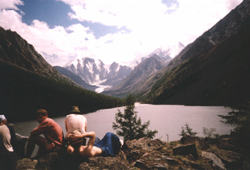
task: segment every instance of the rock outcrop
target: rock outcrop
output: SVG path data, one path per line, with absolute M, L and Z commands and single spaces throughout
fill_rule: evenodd
M 216 169 L 229 169 L 246 170 L 250 168 L 249 158 L 244 157 L 238 153 L 234 145 L 231 144 L 231 140 L 225 137 L 221 137 L 217 139 L 194 138 L 191 140 L 184 140 L 167 143 L 157 139 L 151 140 L 153 139 L 143 138 L 136 140 L 126 141 L 120 153 L 114 157 L 106 157 L 98 156 L 85 159 L 75 156 L 70 156 L 63 152 L 63 151 L 59 153 L 55 152 L 50 153 L 41 157 L 36 160 L 33 160 L 25 158 L 18 160 L 17 165 L 17 170 L 32 170 L 36 169 L 43 170 L 52 170 L 57 169 L 64 170 L 68 169 L 72 170 L 99 169 L 117 169 L 121 170 L 134 169 L 159 169 L 163 170 L 172 169 L 186 169 L 192 170 L 201 169 L 211 170 Z

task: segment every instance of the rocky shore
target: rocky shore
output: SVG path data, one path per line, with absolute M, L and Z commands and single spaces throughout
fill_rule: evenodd
M 137 170 L 135 169 L 176 170 L 194 170 L 199 169 L 210 170 L 227 170 L 250 170 L 250 159 L 242 155 L 237 148 L 232 143 L 230 136 L 222 136 L 215 139 L 209 138 L 187 137 L 183 138 L 179 141 L 166 143 L 158 139 L 153 139 L 143 138 L 136 140 L 126 141 L 122 148 L 121 152 L 116 157 L 103 157 L 101 156 L 84 159 L 74 156 L 67 155 L 64 151 L 58 152 L 52 152 L 33 160 L 26 158 L 19 159 L 17 163 L 17 170 L 74 170 L 97 169 L 102 169 L 125 170 L 130 169 Z

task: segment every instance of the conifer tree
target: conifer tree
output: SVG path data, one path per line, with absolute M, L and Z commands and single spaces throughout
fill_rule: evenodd
M 233 106 L 232 109 L 233 110 L 226 115 L 220 115 L 221 119 L 222 117 L 224 121 L 224 123 L 232 125 L 234 127 L 231 134 L 232 134 L 233 138 L 237 145 L 244 148 L 244 150 L 248 151 L 250 148 L 250 142 L 249 144 L 250 138 L 250 102 L 246 103 L 248 104 L 242 104 L 237 106 Z M 249 152 L 246 153 L 249 154 Z
M 139 117 L 137 117 L 137 112 L 135 111 L 135 107 L 134 102 L 135 104 L 135 99 L 133 96 L 129 95 L 126 99 L 126 106 L 123 114 L 119 109 L 115 117 L 115 122 L 113 122 L 113 128 L 119 136 L 123 136 L 125 141 L 127 140 L 138 139 L 144 137 L 146 137 L 153 138 L 157 132 L 156 130 L 153 131 L 148 129 L 148 127 L 150 123 L 150 121 L 145 122 L 147 123 L 142 123 L 141 118 Z

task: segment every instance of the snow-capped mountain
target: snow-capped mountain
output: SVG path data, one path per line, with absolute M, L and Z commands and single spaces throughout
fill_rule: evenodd
M 118 84 L 124 79 L 128 76 L 132 69 L 130 67 L 126 66 L 119 65 L 119 64 L 115 62 L 110 65 L 105 65 L 100 59 L 96 60 L 92 58 L 84 57 L 86 58 L 79 58 L 74 61 L 69 65 L 65 67 L 67 69 L 72 72 L 81 77 L 81 79 L 91 85 L 95 85 L 99 87 L 99 88 L 94 91 L 101 92 L 104 90 Z
M 129 94 L 143 94 L 150 89 L 156 80 L 158 78 L 152 78 L 155 77 L 157 73 L 165 67 L 166 67 L 169 62 L 170 62 L 171 58 L 169 55 L 169 51 L 165 51 L 159 48 L 147 56 L 142 58 L 141 61 L 132 71 L 118 86 L 115 86 L 111 89 L 106 90 L 102 93 L 106 94 L 119 97 L 123 97 Z

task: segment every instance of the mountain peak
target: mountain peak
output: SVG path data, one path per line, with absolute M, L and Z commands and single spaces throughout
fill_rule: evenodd
M 105 65 L 102 60 L 98 59 L 94 59 L 89 57 L 85 57 L 81 58 L 76 58 L 77 62 L 73 61 L 70 65 L 66 66 L 65 68 L 81 77 L 82 80 L 91 85 L 94 85 L 101 86 L 105 85 L 105 87 L 111 87 L 116 83 L 117 83 L 122 80 L 121 79 L 125 77 L 131 72 L 131 68 L 127 66 L 121 66 L 116 62 L 114 62 L 110 65 Z M 100 89 L 98 89 L 99 91 L 100 93 Z
M 160 57 L 165 57 L 170 56 L 169 53 L 170 50 L 169 49 L 165 50 L 164 50 L 161 48 L 157 48 L 157 49 L 153 51 L 153 52 L 149 54 L 149 56 L 153 56 L 156 55 Z

